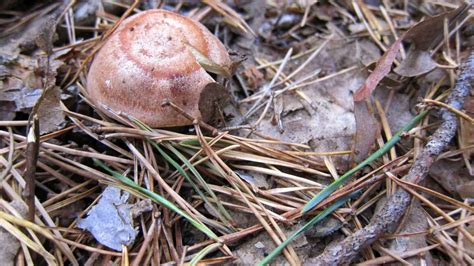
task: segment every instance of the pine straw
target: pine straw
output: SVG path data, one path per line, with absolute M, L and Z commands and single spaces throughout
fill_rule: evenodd
M 230 244 L 264 230 L 276 245 L 286 241 L 284 227 L 302 220 L 301 211 L 304 205 L 325 186 L 317 180 L 328 180 L 339 176 L 331 160 L 320 161 L 317 156 L 337 156 L 348 151 L 328 151 L 322 154 L 313 152 L 306 146 L 263 137 L 250 139 L 233 135 L 196 122 L 193 133 L 185 134 L 163 129 L 149 129 L 138 124 L 133 119 L 115 114 L 116 123 L 103 114 L 103 110 L 95 108 L 100 118 L 74 112 L 62 106 L 70 124 L 64 129 L 42 136 L 37 167 L 37 195 L 48 192 L 51 197 L 43 202 L 35 198 L 36 215 L 33 223 L 26 220 L 5 200 L 0 200 L 0 225 L 23 243 L 18 261 L 35 262 L 36 258 L 32 250 L 50 264 L 70 263 L 76 265 L 103 259 L 126 265 L 158 264 L 167 262 L 220 264 L 234 260 Z M 472 263 L 474 254 L 463 246 L 462 238 L 473 240 L 464 227 L 473 221 L 473 209 L 469 202 L 460 202 L 454 198 L 399 179 L 414 163 L 413 158 L 419 147 L 415 146 L 404 154 L 398 154 L 393 150 L 381 159 L 373 162 L 374 170 L 363 175 L 337 190 L 321 203 L 321 207 L 327 206 L 358 190 L 363 192 L 334 211 L 334 216 L 350 226 L 344 226 L 344 232 L 349 235 L 366 224 L 363 211 L 372 208 L 381 196 L 394 194 L 396 187 L 402 187 L 423 202 L 429 219 L 431 229 L 417 234 L 426 236 L 431 246 L 396 255 L 380 246 L 363 253 L 365 263 L 385 263 L 397 261 L 405 263 L 404 259 L 435 249 L 448 256 L 456 263 Z M 204 238 L 188 245 L 184 242 L 198 232 L 189 226 L 183 217 L 156 202 L 152 212 L 142 214 L 137 221 L 139 236 L 133 245 L 124 249 L 122 253 L 110 251 L 96 242 L 90 234 L 75 228 L 76 220 L 69 221 L 63 228 L 57 225 L 67 209 L 74 209 L 77 202 L 87 204 L 78 217 L 83 217 L 100 198 L 100 192 L 105 185 L 117 186 L 131 193 L 133 203 L 150 196 L 131 188 L 93 163 L 91 159 L 99 160 L 116 172 L 128 178 L 142 188 L 159 195 L 184 211 L 188 216 L 212 230 L 218 239 Z M 0 121 L 5 130 L 0 130 L 0 139 L 9 145 L 0 150 L 0 163 L 3 169 L 0 175 L 1 187 L 7 199 L 25 203 L 22 196 L 26 184 L 22 174 L 25 163 L 26 137 L 13 133 L 12 128 L 25 126 L 27 121 Z M 80 63 L 73 72 L 75 76 L 67 76 L 60 84 L 75 84 L 86 96 L 84 68 L 118 24 L 110 25 L 108 16 L 98 18 L 95 30 L 109 29 L 103 36 L 74 42 L 74 25 L 68 25 L 70 45 L 56 47 L 54 51 L 73 49 L 80 52 Z M 319 82 L 358 68 L 354 66 L 320 78 L 309 77 L 297 81 L 290 79 L 296 73 L 276 75 L 274 83 L 286 85 L 272 94 L 262 90 L 241 102 L 256 102 L 255 108 L 268 108 L 271 97 Z M 354 2 L 356 13 L 366 26 L 370 37 L 383 51 L 389 44 L 389 40 L 377 34 L 378 27 L 372 13 L 364 4 Z M 205 1 L 210 7 L 226 17 L 229 24 L 242 31 L 252 32 L 251 28 L 235 12 L 220 1 Z M 269 189 L 263 189 L 239 176 L 239 170 L 268 175 L 275 185 Z M 77 147 L 74 143 L 64 142 L 63 137 L 77 131 L 90 137 L 91 147 Z M 255 216 L 255 224 L 243 229 L 233 219 L 234 213 L 246 213 Z M 405 137 L 423 136 L 434 123 L 432 118 L 426 118 L 424 123 Z M 290 243 L 283 251 L 285 257 L 293 266 L 301 263 L 295 250 Z M 276 74 L 279 66 L 302 55 L 290 56 L 289 52 L 287 58 L 276 62 L 262 62 L 261 68 L 273 68 Z M 377 110 L 381 118 L 386 139 L 392 136 L 384 114 L 384 107 L 377 104 Z M 389 24 L 393 36 L 398 35 L 389 18 L 397 11 L 380 8 L 380 12 Z M 427 102 L 433 103 L 440 87 L 436 85 L 426 94 Z M 438 206 L 423 196 L 422 191 L 446 202 L 443 206 Z M 461 152 L 453 146 L 450 151 L 440 157 L 460 158 Z M 192 12 L 197 18 L 209 12 L 209 6 Z M 305 55 L 316 56 L 324 46 L 311 48 Z M 124 12 L 120 21 L 133 12 L 138 0 Z M 71 16 L 72 4 L 65 13 L 65 17 Z M 355 19 L 345 10 L 339 10 L 350 19 Z M 310 215 L 320 214 L 323 208 L 317 208 Z M 399 236 L 395 234 L 383 236 L 390 239 Z M 171 160 L 164 159 L 163 152 L 170 156 Z M 305 100 L 305 95 L 300 92 L 298 96 Z M 382 137 L 379 144 L 383 147 L 384 141 Z M 386 188 L 378 190 L 385 182 Z M 178 153 L 186 159 L 181 160 Z

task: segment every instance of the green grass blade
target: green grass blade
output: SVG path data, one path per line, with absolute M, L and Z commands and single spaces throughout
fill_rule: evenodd
M 157 144 L 153 142 L 150 142 L 155 149 L 159 152 L 161 156 L 177 170 L 180 174 L 184 176 L 187 181 L 191 184 L 193 188 L 199 195 L 204 200 L 205 196 L 201 190 L 199 188 L 193 181 L 189 176 L 186 171 L 182 168 L 180 164 L 179 164 L 172 158 Z
M 386 144 L 362 162 L 347 172 L 328 186 L 321 191 L 310 200 L 306 204 L 303 208 L 302 211 L 303 214 L 309 211 L 321 202 L 331 194 L 352 175 L 356 172 L 364 167 L 374 160 L 378 158 L 390 150 L 400 139 L 402 133 L 408 131 L 414 127 L 429 111 L 423 111 L 416 116 L 390 139 Z
M 179 208 L 169 201 L 163 197 L 149 190 L 142 187 L 133 181 L 110 168 L 101 161 L 95 158 L 92 158 L 95 164 L 99 165 L 101 167 L 124 184 L 132 188 L 145 195 L 154 201 L 166 207 L 175 212 L 187 220 L 195 227 L 209 237 L 217 241 L 220 241 L 217 235 L 205 225 L 195 220 Z
M 215 201 L 220 212 L 226 218 L 227 222 L 232 219 L 230 215 L 212 190 L 208 185 L 197 169 L 193 166 L 185 156 L 174 147 L 170 144 L 165 144 L 165 147 L 176 155 L 188 168 L 193 174 L 196 178 L 200 184 L 206 191 Z
M 234 231 L 233 227 L 230 223 L 231 217 L 220 202 L 199 173 L 185 157 L 183 154 L 182 154 L 171 145 L 167 144 L 161 144 L 169 150 L 175 154 L 190 170 L 196 177 L 201 185 L 217 203 L 219 210 L 215 209 L 214 206 L 207 198 L 201 190 L 190 177 L 184 169 L 171 157 L 154 141 L 149 138 L 145 139 L 159 152 L 161 156 L 173 166 L 180 174 L 184 176 L 186 180 L 190 183 L 193 188 L 207 205 L 217 214 L 222 222 L 232 231 Z M 149 126 L 137 119 L 132 119 L 133 122 L 137 124 L 140 128 L 151 132 L 152 130 Z M 228 228 L 225 232 L 230 233 Z
M 232 228 L 225 231 L 230 234 L 229 230 L 232 232 L 233 228 L 226 217 L 223 216 L 214 206 L 207 198 L 201 190 L 182 167 L 163 150 L 159 145 L 155 143 L 150 141 L 150 142 L 154 147 L 154 148 L 158 150 L 161 155 L 182 175 L 186 178 L 187 181 L 191 184 L 193 188 L 198 194 L 205 203 L 218 215 L 222 222 L 226 224 L 227 227 Z
M 190 146 L 201 147 L 199 140 L 195 139 L 191 139 L 187 140 L 183 140 L 177 143 L 180 145 L 185 146 Z M 225 146 L 230 145 L 233 143 L 229 141 L 224 139 L 220 139 L 213 145 L 218 145 Z
M 209 253 L 212 252 L 222 244 L 218 243 L 214 243 L 209 245 L 197 253 L 190 262 L 190 266 L 194 266 Z
M 301 233 L 326 217 L 342 205 L 348 200 L 353 197 L 359 193 L 359 190 L 337 200 L 332 204 L 317 215 L 295 232 L 291 235 L 260 262 L 256 265 L 262 266 L 267 264 L 276 256 L 294 239 Z

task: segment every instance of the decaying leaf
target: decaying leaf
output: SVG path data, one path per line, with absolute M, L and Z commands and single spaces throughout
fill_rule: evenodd
M 55 31 L 56 21 L 62 11 L 60 3 L 48 5 L 42 9 L 34 12 L 33 16 L 29 17 L 28 21 L 18 28 L 13 28 L 11 32 L 3 32 L 0 36 L 0 46 L 3 53 L 19 54 L 19 52 L 30 52 L 38 46 L 45 51 L 52 49 L 51 43 Z
M 235 173 L 252 187 L 254 188 L 254 191 L 258 191 L 258 188 L 270 189 L 270 185 L 264 175 L 263 175 L 259 173 L 251 173 L 247 171 L 235 171 Z
M 463 238 L 462 241 L 463 241 L 463 245 L 466 250 L 474 250 L 474 243 L 468 238 Z M 466 227 L 466 231 L 470 233 L 473 237 L 474 235 L 474 224 L 471 223 L 470 225 Z
M 381 105 L 386 109 L 385 112 L 386 118 L 392 133 L 396 132 L 402 129 L 409 121 L 413 119 L 414 115 L 410 110 L 411 110 L 412 103 L 410 101 L 411 97 L 409 95 L 398 92 L 391 92 L 390 89 L 383 88 L 374 92 L 375 98 L 380 101 Z M 387 108 L 387 103 L 389 105 Z
M 452 195 L 458 195 L 464 198 L 470 196 L 472 197 L 474 192 L 472 184 L 472 178 L 465 167 L 465 164 L 461 161 L 440 160 L 435 162 L 431 168 L 429 173 L 432 178 L 438 183 L 447 191 Z
M 38 67 L 47 60 L 41 60 L 37 61 L 30 57 L 22 55 L 14 56 L 5 54 L 0 56 L 4 60 L 0 60 L 0 66 L 2 66 L 4 71 L 4 75 L 0 77 L 0 84 L 2 85 L 0 89 L 0 119 L 5 120 L 13 120 L 17 112 L 29 112 L 35 105 L 43 92 L 43 88 L 47 87 L 44 83 L 46 80 L 50 86 L 54 86 L 58 68 L 62 66 L 64 62 L 54 59 L 49 60 L 48 71 L 45 63 L 42 67 Z M 46 92 L 42 105 L 39 110 L 40 114 L 40 130 L 41 134 L 48 133 L 59 128 L 64 121 L 64 116 L 59 104 L 61 92 L 59 88 L 54 87 Z M 47 80 L 43 77 L 47 75 Z
M 255 66 L 252 66 L 245 68 L 240 74 L 246 79 L 249 89 L 255 89 L 261 85 L 264 81 L 264 76 Z
M 38 112 L 38 116 L 40 120 L 40 134 L 43 134 L 51 132 L 61 128 L 65 120 L 65 116 L 61 107 L 60 104 L 61 91 L 59 87 L 53 87 L 45 92 L 44 99 L 39 107 Z
M 470 5 L 463 4 L 457 9 L 426 20 L 416 25 L 395 41 L 385 53 L 378 61 L 376 67 L 366 81 L 357 91 L 354 95 L 354 101 L 360 101 L 368 99 L 379 83 L 390 71 L 393 63 L 399 51 L 400 45 L 403 40 L 411 40 L 414 44 L 414 49 L 425 51 L 431 47 L 435 43 L 439 42 L 439 38 L 442 37 L 444 19 L 449 18 L 451 23 L 461 18 L 469 10 Z M 398 71 L 400 75 L 411 75 L 414 73 L 425 73 L 431 70 L 434 63 L 427 58 L 428 55 L 418 52 L 411 52 L 410 56 Z
M 0 103 L 2 103 L 1 110 L 3 114 L 0 118 L 3 120 L 12 120 L 15 116 L 15 112 L 19 111 L 23 111 L 33 107 L 37 100 L 40 96 L 43 90 L 39 89 L 35 89 L 23 88 L 18 90 L 14 90 L 0 91 Z
M 259 130 L 269 136 L 291 142 L 309 144 L 313 151 L 319 152 L 336 151 L 349 151 L 353 149 L 354 139 L 356 132 L 356 122 L 353 111 L 354 103 L 351 97 L 352 93 L 362 84 L 366 77 L 366 73 L 353 70 L 335 78 L 299 89 L 311 102 L 304 101 L 297 93 L 288 93 L 281 96 L 283 107 L 281 114 L 281 124 L 283 131 L 272 120 L 263 119 L 259 126 Z M 295 76 L 295 81 L 311 74 L 316 69 L 321 69 L 322 72 L 333 73 L 357 64 L 362 60 L 373 60 L 379 56 L 379 50 L 368 42 L 350 42 L 330 41 L 318 56 L 314 58 L 308 66 Z M 346 169 L 352 160 L 350 156 L 339 156 L 334 158 L 334 163 L 338 169 Z M 304 58 L 293 62 L 297 66 L 304 62 Z M 347 50 L 356 51 L 356 54 L 347 54 Z M 362 152 L 360 156 L 366 156 Z
M 469 7 L 466 3 L 456 9 L 427 19 L 419 23 L 410 29 L 405 36 L 404 40 L 409 42 L 412 44 L 407 56 L 394 71 L 401 76 L 412 77 L 424 74 L 434 69 L 438 65 L 431 57 L 429 50 L 433 48 L 442 40 L 443 36 L 445 20 L 448 20 L 448 25 L 451 30 L 456 24 L 467 16 Z
M 0 57 L 3 58 L 0 63 L 3 69 L 4 74 L 0 78 L 0 94 L 1 110 L 3 114 L 1 118 L 5 120 L 12 120 L 15 116 L 15 112 L 22 111 L 32 108 L 41 94 L 42 83 L 41 78 L 35 73 L 36 67 L 36 61 L 26 56 L 15 56 L 8 54 L 2 54 Z
M 333 217 L 329 216 L 328 217 L 324 219 L 319 223 L 305 231 L 304 235 L 309 238 L 321 238 L 326 237 L 331 235 L 341 228 L 344 224 L 339 220 Z
M 459 144 L 461 149 L 463 149 L 463 156 L 469 171 L 472 176 L 474 176 L 474 171 L 471 165 L 470 160 L 471 157 L 474 153 L 474 124 L 464 119 L 460 119 L 459 140 Z M 474 88 L 471 88 L 471 92 L 466 99 L 463 107 L 467 115 L 474 118 Z
M 57 24 L 56 19 L 54 15 L 51 15 L 46 18 L 41 28 L 41 30 L 35 40 L 36 45 L 47 54 L 49 55 L 52 53 L 53 47 L 53 40 L 56 29 Z
M 428 18 L 412 27 L 404 36 L 404 40 L 408 41 L 416 46 L 416 49 L 425 50 L 425 51 L 437 45 L 443 38 L 443 31 L 445 20 L 446 18 L 450 26 L 463 19 L 467 14 L 471 6 L 463 2 L 458 8 L 448 12 L 443 13 L 439 15 Z
M 400 65 L 393 70 L 399 75 L 409 77 L 413 77 L 424 74 L 434 69 L 438 64 L 432 59 L 431 54 L 427 51 L 416 49 L 414 48 L 409 50 L 408 54 L 406 59 L 402 61 Z
M 470 199 L 474 198 L 474 180 L 465 183 L 457 187 L 457 190 L 460 196 L 464 199 Z
M 260 233 L 255 235 L 244 244 L 237 247 L 234 252 L 233 250 L 234 256 L 238 259 L 232 264 L 240 266 L 253 265 L 257 262 L 261 261 L 265 256 L 275 248 L 275 245 L 271 238 L 266 233 Z M 304 234 L 300 234 L 291 244 L 295 249 L 310 248 L 308 241 Z M 290 235 L 294 232 L 298 230 L 300 226 L 293 226 L 288 228 L 282 228 L 285 235 Z M 277 265 L 283 265 L 287 264 L 283 256 L 281 255 L 275 258 L 272 264 Z M 307 254 L 303 254 L 298 258 L 304 261 L 305 257 L 308 253 L 304 252 Z
M 133 243 L 138 232 L 133 228 L 133 218 L 134 214 L 133 209 L 133 205 L 128 203 L 129 193 L 114 187 L 109 186 L 104 191 L 100 200 L 88 213 L 87 218 L 79 220 L 77 224 L 79 228 L 87 230 L 91 233 L 98 242 L 114 250 L 121 251 L 123 245 L 127 246 Z
M 398 53 L 400 46 L 403 37 L 398 38 L 390 47 L 384 55 L 379 59 L 375 68 L 373 72 L 369 76 L 364 83 L 353 95 L 354 101 L 362 101 L 368 99 L 379 83 L 390 71 L 393 63 Z
M 211 82 L 204 87 L 200 95 L 198 106 L 202 116 L 202 119 L 206 122 L 213 125 L 217 125 L 222 122 L 223 115 L 222 112 L 223 108 L 229 99 L 229 95 L 227 91 L 223 86 L 216 82 Z
M 402 237 L 398 237 L 391 241 L 389 245 L 389 250 L 396 254 L 402 254 L 408 251 L 426 247 L 427 246 L 427 241 L 425 235 L 409 235 L 412 234 L 428 230 L 429 226 L 427 222 L 427 217 L 424 210 L 419 202 L 415 201 L 412 205 L 410 212 L 406 214 L 406 217 L 403 221 L 399 234 L 405 234 L 409 236 Z M 433 259 L 429 251 L 425 253 L 419 257 L 407 258 L 408 262 L 414 265 L 419 265 L 420 257 L 424 259 L 428 265 L 433 265 Z
M 356 130 L 354 144 L 354 158 L 356 163 L 360 162 L 366 158 L 366 156 L 371 150 L 374 146 L 377 138 L 380 134 L 380 126 L 377 120 L 374 116 L 370 111 L 368 107 L 366 102 L 354 102 L 354 114 L 356 122 Z

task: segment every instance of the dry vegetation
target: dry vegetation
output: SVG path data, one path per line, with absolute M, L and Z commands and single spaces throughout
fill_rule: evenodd
M 288 263 L 292 265 L 381 264 L 385 263 L 474 265 L 474 173 L 472 161 L 474 122 L 474 53 L 473 9 L 462 1 L 427 0 L 423 1 L 273 1 L 217 0 L 195 1 L 129 1 L 123 0 L 29 1 L 3 1 L 0 9 L 0 265 L 64 265 L 129 264 L 136 265 Z M 222 111 L 221 124 L 210 125 L 191 117 L 172 101 L 166 107 L 194 122 L 190 127 L 153 129 L 130 116 L 97 108 L 88 97 L 86 89 L 88 68 L 96 52 L 126 17 L 150 8 L 165 8 L 200 21 L 221 39 L 237 61 L 243 60 L 231 79 L 215 77 L 230 93 L 230 102 Z

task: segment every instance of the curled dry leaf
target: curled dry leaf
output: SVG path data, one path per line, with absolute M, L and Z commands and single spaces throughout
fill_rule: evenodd
M 18 23 L 19 27 L 12 27 L 11 31 L 7 31 L 0 33 L 0 47 L 2 52 L 17 55 L 21 52 L 31 52 L 37 47 L 39 47 L 45 51 L 49 51 L 51 47 L 50 44 L 54 34 L 56 26 L 56 20 L 62 12 L 61 5 L 60 3 L 55 3 L 44 7 L 43 9 L 36 11 L 23 23 Z
M 46 18 L 46 20 L 41 28 L 41 30 L 38 35 L 35 39 L 35 44 L 43 51 L 47 54 L 49 55 L 52 53 L 53 49 L 53 43 L 54 35 L 56 31 L 57 22 L 55 16 L 51 15 Z
M 379 83 L 390 71 L 393 63 L 398 53 L 400 46 L 403 37 L 401 37 L 395 41 L 385 53 L 378 61 L 376 67 L 366 80 L 362 86 L 354 93 L 353 97 L 354 101 L 362 101 L 368 99 Z
M 416 49 L 427 50 L 437 45 L 443 38 L 443 31 L 445 20 L 447 19 L 450 26 L 461 20 L 466 16 L 471 6 L 464 3 L 458 7 L 458 8 L 448 12 L 443 13 L 439 15 L 428 18 L 412 27 L 408 31 L 405 35 L 404 39 L 415 45 Z
M 430 175 L 436 182 L 440 184 L 442 188 L 446 190 L 449 194 L 454 195 L 459 195 L 462 199 L 474 198 L 474 182 L 472 173 L 470 173 L 470 168 L 471 166 L 469 161 L 465 162 L 461 161 L 452 161 L 445 159 L 435 162 L 430 170 Z

